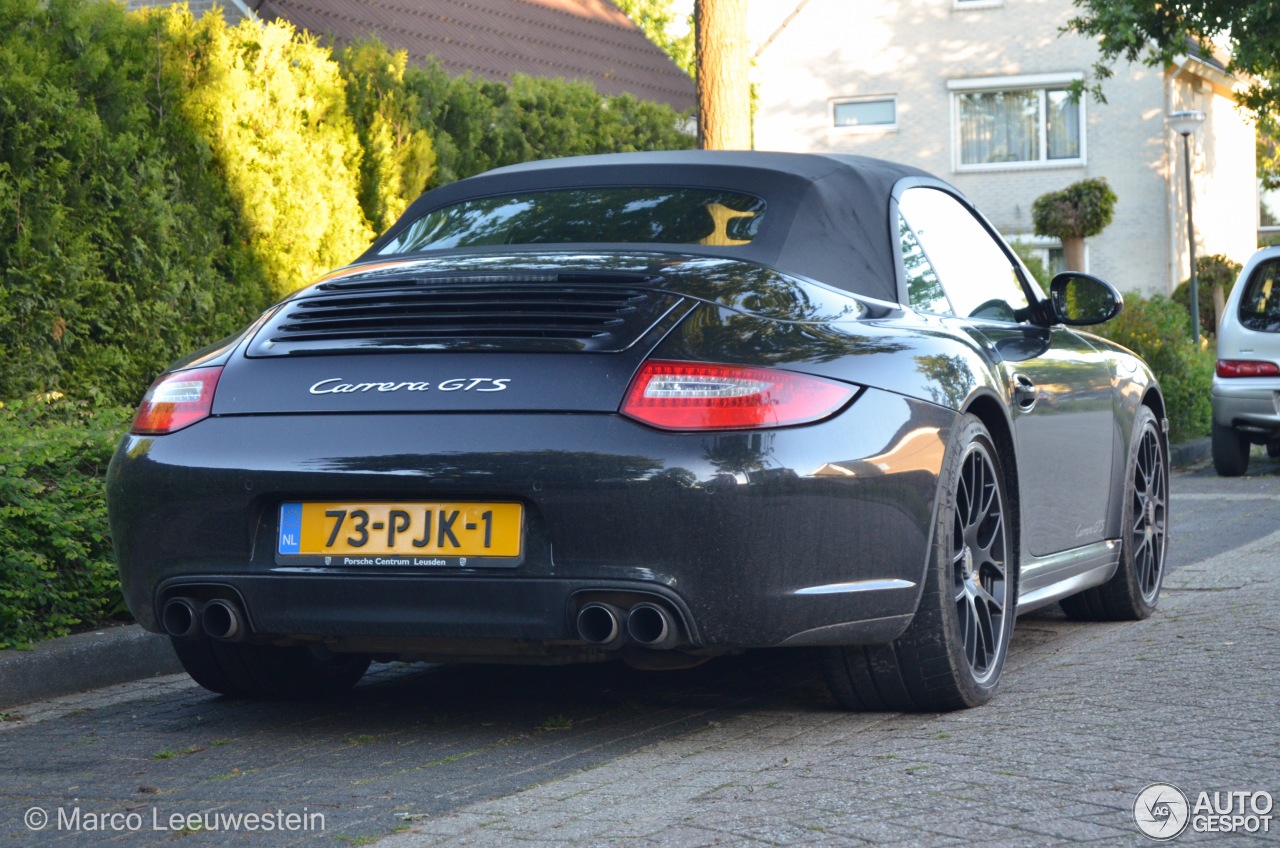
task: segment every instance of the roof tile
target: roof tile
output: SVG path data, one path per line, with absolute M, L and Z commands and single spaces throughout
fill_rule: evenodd
M 394 50 L 405 50 L 413 62 L 422 63 L 433 56 L 449 74 L 471 73 L 487 79 L 504 80 L 516 74 L 588 81 L 604 95 L 629 93 L 638 98 L 668 103 L 681 112 L 695 107 L 694 83 L 615 6 L 606 0 L 262 0 L 256 12 L 266 20 L 282 19 L 341 46 L 374 35 Z

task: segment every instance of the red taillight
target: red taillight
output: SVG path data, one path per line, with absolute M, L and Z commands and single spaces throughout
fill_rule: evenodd
M 621 409 L 623 414 L 655 427 L 672 430 L 718 430 L 775 427 L 813 422 L 829 416 L 847 404 L 856 392 L 855 387 L 829 380 L 769 369 L 661 361 L 651 361 L 644 364 L 633 380 Z
M 1267 361 L 1235 360 L 1217 360 L 1216 367 L 1216 373 L 1219 378 L 1227 378 L 1271 376 L 1280 376 L 1280 367 L 1275 363 Z
M 139 435 L 157 435 L 171 433 L 202 420 L 210 415 L 215 391 L 222 369 L 221 367 L 209 367 L 171 373 L 156 381 L 146 393 L 137 411 L 130 432 Z

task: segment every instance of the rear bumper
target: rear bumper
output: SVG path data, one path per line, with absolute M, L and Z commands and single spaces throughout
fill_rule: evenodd
M 954 412 L 869 389 L 845 413 L 817 425 L 756 433 L 674 434 L 655 431 L 615 415 L 578 414 L 228 416 L 213 418 L 167 437 L 125 437 L 107 475 L 111 526 L 127 602 L 142 625 L 159 632 L 159 607 L 196 587 L 221 587 L 242 602 L 255 639 L 303 638 L 411 645 L 414 640 L 576 641 L 574 618 L 583 598 L 614 592 L 656 596 L 682 617 L 688 646 L 742 647 L 887 641 L 900 633 L 916 606 L 926 560 L 938 472 Z M 274 554 L 280 504 L 283 500 L 376 499 L 519 500 L 526 508 L 524 556 L 518 568 L 289 567 Z
M 1223 379 L 1215 376 L 1211 392 L 1212 407 L 1214 420 L 1220 425 L 1262 434 L 1280 434 L 1280 378 L 1247 378 Z

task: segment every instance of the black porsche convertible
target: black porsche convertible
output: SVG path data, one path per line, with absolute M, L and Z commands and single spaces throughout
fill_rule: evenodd
M 372 661 L 552 663 L 620 659 L 643 669 L 684 668 L 744 648 L 815 648 L 839 705 L 870 710 L 945 710 L 983 704 L 997 688 L 1017 613 L 1056 602 L 1074 619 L 1143 619 L 1155 608 L 1165 565 L 1169 465 L 1163 397 L 1148 367 L 1128 350 L 1077 329 L 1116 316 L 1122 299 L 1108 283 L 1078 272 L 1057 275 L 1046 295 L 990 224 L 954 188 L 916 169 L 858 156 L 689 151 L 570 158 L 503 168 L 425 193 L 362 257 L 275 305 L 241 333 L 172 366 L 149 390 L 108 471 L 110 523 L 128 605 L 143 627 L 168 634 L 187 672 L 206 689 L 235 696 L 313 696 L 352 687 Z

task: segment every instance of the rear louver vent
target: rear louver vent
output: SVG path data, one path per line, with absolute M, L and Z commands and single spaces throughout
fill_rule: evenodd
M 317 294 L 287 304 L 258 333 L 249 349 L 249 356 L 266 356 L 388 350 L 617 351 L 627 348 L 669 313 L 681 300 L 675 296 L 615 285 L 551 284 L 496 279 L 483 282 L 449 283 L 409 281 L 383 282 L 380 287 L 321 288 Z

